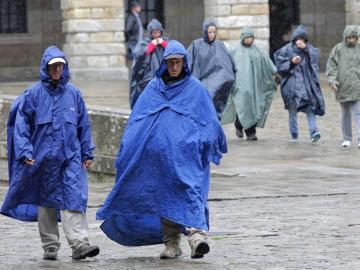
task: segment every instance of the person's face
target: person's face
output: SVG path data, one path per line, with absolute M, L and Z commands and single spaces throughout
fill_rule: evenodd
M 151 33 L 153 39 L 155 39 L 160 38 L 162 33 L 161 34 L 161 30 L 155 29 L 157 30 L 153 30 Z
M 57 81 L 60 80 L 61 77 L 63 72 L 63 68 L 64 64 L 62 63 L 55 63 L 51 65 L 48 65 L 48 72 L 50 77 L 53 81 Z
M 180 75 L 183 68 L 184 61 L 183 58 L 169 58 L 171 59 L 166 59 L 166 63 L 167 69 L 171 77 L 177 77 Z
M 306 43 L 304 39 L 302 38 L 298 38 L 300 39 L 297 39 L 295 43 L 297 48 L 304 49 L 306 47 Z
M 141 13 L 141 6 L 139 5 L 135 6 L 132 8 L 132 11 L 137 13 Z
M 214 40 L 216 36 L 216 27 L 214 26 L 209 26 L 207 30 L 208 34 L 208 37 L 209 41 L 212 41 L 210 42 L 214 41 Z
M 253 44 L 254 40 L 254 38 L 252 37 L 246 37 L 243 41 L 244 45 L 249 46 L 251 46 Z
M 351 37 L 347 37 L 346 40 L 347 45 L 352 47 L 356 45 L 357 41 L 358 38 L 355 36 L 349 36 Z

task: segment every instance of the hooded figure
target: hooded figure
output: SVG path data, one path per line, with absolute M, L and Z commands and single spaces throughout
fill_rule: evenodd
M 281 86 L 281 93 L 285 105 L 285 109 L 289 110 L 289 128 L 293 140 L 298 140 L 297 112 L 305 112 L 307 116 L 311 141 L 315 142 L 320 139 L 320 134 L 316 126 L 316 115 L 321 116 L 325 114 L 325 105 L 320 86 L 319 71 L 319 50 L 315 48 L 309 43 L 306 31 L 304 27 L 300 25 L 293 33 L 290 42 L 279 50 L 275 52 L 274 56 L 278 72 L 282 75 Z
M 269 57 L 263 52 L 253 43 L 254 39 L 254 34 L 251 28 L 245 27 L 242 32 L 240 38 L 240 44 L 230 53 L 235 62 L 237 71 L 236 74 L 236 81 L 234 89 L 229 97 L 227 106 L 222 119 L 222 124 L 235 123 L 236 133 L 239 137 L 243 137 L 243 128 L 249 140 L 257 140 L 255 126 L 263 128 L 276 90 L 276 84 L 272 76 L 276 73 L 276 68 Z
M 210 176 L 210 161 L 218 165 L 223 154 L 227 151 L 226 139 L 217 117 L 210 97 L 204 85 L 191 75 L 188 65 L 187 53 L 183 45 L 176 41 L 170 41 L 164 53 L 164 59 L 154 78 L 150 82 L 140 97 L 131 114 L 121 141 L 121 145 L 116 161 L 117 172 L 115 185 L 105 201 L 104 205 L 97 213 L 97 219 L 104 220 L 101 228 L 109 238 L 123 245 L 130 246 L 152 245 L 164 242 L 169 250 L 161 254 L 161 258 L 173 258 L 181 254 L 179 246 L 180 238 L 179 234 L 187 228 L 192 228 L 189 232 L 192 237 L 191 244 L 193 258 L 202 257 L 208 250 L 200 235 L 209 230 L 209 214 L 207 202 Z M 175 77 L 170 65 L 182 63 Z
M 140 16 L 141 11 L 141 7 L 138 1 L 132 1 L 130 5 L 130 10 L 131 12 L 127 15 L 125 23 L 125 38 L 126 44 L 128 51 L 128 55 L 130 59 L 134 59 L 134 51 L 136 47 L 140 44 L 143 39 L 144 31 Z
M 358 43 L 358 26 L 354 25 L 350 25 L 345 28 L 343 35 L 343 41 L 336 45 L 332 50 L 327 62 L 326 75 L 330 86 L 335 92 L 336 99 L 340 104 L 342 111 L 342 119 L 343 147 L 347 147 L 351 146 L 352 136 L 351 115 L 353 114 L 358 137 L 360 141 L 360 77 L 359 69 L 360 61 L 360 46 Z M 358 140 L 358 148 L 360 144 Z
M 220 119 L 225 108 L 228 97 L 235 80 L 235 65 L 227 49 L 222 41 L 216 39 L 216 27 L 215 23 L 205 21 L 203 24 L 203 37 L 193 41 L 187 49 L 189 56 L 189 66 L 193 76 L 199 79 L 207 88 L 213 100 L 213 102 L 219 118 Z M 211 33 L 209 36 L 209 29 Z
M 167 41 L 163 37 L 163 28 L 161 23 L 156 19 L 152 19 L 147 26 L 148 36 L 140 45 L 135 51 L 134 54 L 136 56 L 135 63 L 132 68 L 131 74 L 130 85 L 130 91 L 129 98 L 131 110 L 134 106 L 138 98 L 145 88 L 146 86 L 155 75 L 157 69 L 159 68 L 163 58 L 163 54 L 165 49 L 167 45 Z
M 44 53 L 40 68 L 40 81 L 33 85 L 15 100 L 12 106 L 7 127 L 8 135 L 9 189 L 1 209 L 1 214 L 23 221 L 38 221 L 40 234 L 45 252 L 44 259 L 56 259 L 57 250 L 60 246 L 56 220 L 61 218 L 67 239 L 73 250 L 73 259 L 83 259 L 89 255 L 87 251 L 91 251 L 94 256 L 98 254 L 98 247 L 89 245 L 87 224 L 85 214 L 87 206 L 87 176 L 85 168 L 90 168 L 94 147 L 91 136 L 91 129 L 87 111 L 79 89 L 69 83 L 70 74 L 67 61 L 62 51 L 52 45 Z M 82 252 L 87 250 L 84 258 Z M 97 247 L 97 252 L 93 253 Z

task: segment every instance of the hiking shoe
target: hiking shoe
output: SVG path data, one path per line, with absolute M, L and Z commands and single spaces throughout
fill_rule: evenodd
M 205 239 L 195 239 L 191 245 L 191 258 L 194 259 L 203 258 L 205 254 L 207 254 L 210 250 L 210 249 L 209 245 Z
M 87 257 L 93 257 L 98 255 L 100 251 L 99 247 L 95 245 L 85 244 L 84 244 L 79 248 L 72 252 L 72 258 L 75 260 L 79 260 L 84 259 Z
M 258 139 L 256 135 L 254 134 L 250 134 L 252 135 L 247 136 L 247 141 L 257 141 Z
M 160 259 L 173 259 L 177 257 L 182 255 L 182 251 L 179 246 L 175 245 L 170 245 L 166 244 L 165 247 L 165 248 L 160 254 Z
M 47 247 L 44 252 L 43 255 L 43 259 L 46 260 L 57 260 L 58 249 L 55 247 Z
M 236 129 L 236 136 L 239 138 L 243 138 L 243 130 Z
M 314 134 L 311 139 L 311 142 L 314 143 L 318 141 L 321 137 L 321 134 L 318 132 L 314 133 Z
M 345 148 L 352 146 L 351 145 L 351 141 L 348 140 L 344 140 L 341 146 Z

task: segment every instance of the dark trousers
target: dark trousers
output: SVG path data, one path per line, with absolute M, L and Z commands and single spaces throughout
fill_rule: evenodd
M 256 125 L 253 126 L 245 130 L 245 133 L 247 137 L 252 135 L 256 135 Z M 238 118 L 238 116 L 236 116 L 235 125 L 236 129 L 242 131 L 243 129 L 243 128 Z

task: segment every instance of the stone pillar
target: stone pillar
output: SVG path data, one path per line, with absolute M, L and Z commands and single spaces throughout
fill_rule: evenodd
M 360 0 L 346 0 L 346 20 L 347 24 L 360 24 Z
M 255 43 L 261 48 L 266 51 L 269 51 L 270 24 L 269 19 L 269 7 L 268 0 L 204 0 L 205 10 L 205 18 L 211 18 L 217 23 L 218 29 L 217 37 L 221 40 L 225 41 L 230 47 L 234 47 L 239 42 L 241 31 L 245 26 L 249 26 L 254 30 L 255 36 Z
M 125 14 L 124 5 L 124 0 L 61 0 L 61 7 L 63 15 L 63 31 L 65 35 L 65 43 L 63 49 L 68 59 L 72 78 L 76 80 L 115 80 L 128 79 L 128 70 L 126 66 L 126 49 L 124 37 L 124 18 Z

